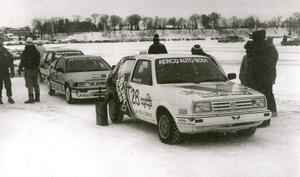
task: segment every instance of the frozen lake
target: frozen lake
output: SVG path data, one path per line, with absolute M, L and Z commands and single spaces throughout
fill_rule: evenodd
M 300 94 L 299 90 L 300 84 L 300 47 L 283 47 L 279 45 L 279 40 L 274 40 L 279 56 L 277 80 L 274 89 L 278 110 L 278 117 L 272 119 L 271 126 L 266 128 L 260 128 L 253 137 L 247 138 L 204 136 L 191 137 L 185 144 L 173 146 L 162 144 L 157 136 L 156 127 L 134 119 L 125 118 L 124 122 L 120 124 L 111 124 L 105 128 L 95 125 L 95 109 L 93 104 L 80 104 L 70 105 L 66 103 L 63 96 L 48 96 L 46 86 L 41 83 L 41 103 L 30 105 L 22 104 L 27 98 L 27 91 L 25 87 L 23 78 L 12 78 L 14 99 L 17 102 L 13 105 L 8 104 L 4 96 L 5 105 L 0 105 L 0 177 L 97 177 L 101 176 L 108 177 L 124 176 L 129 177 L 197 177 L 201 176 L 206 177 L 295 177 L 300 177 L 300 130 Z M 238 73 L 240 64 L 244 54 L 243 43 L 235 43 L 221 44 L 216 41 L 208 40 L 204 41 L 191 41 L 163 42 L 170 53 L 189 53 L 191 47 L 198 42 L 206 51 L 219 59 L 227 73 L 234 72 Z M 92 55 L 100 55 L 112 65 L 117 63 L 122 56 L 138 54 L 140 51 L 149 49 L 150 42 L 137 42 L 135 43 L 107 43 L 46 45 L 46 47 L 59 46 L 68 48 L 81 49 L 84 53 Z M 240 82 L 236 78 L 235 82 Z

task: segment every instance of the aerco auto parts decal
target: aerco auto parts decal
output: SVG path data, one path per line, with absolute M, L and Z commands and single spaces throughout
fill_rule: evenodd
M 158 62 L 159 65 L 174 64 L 180 64 L 195 63 L 208 63 L 208 59 L 204 58 L 165 58 L 163 59 L 159 59 Z

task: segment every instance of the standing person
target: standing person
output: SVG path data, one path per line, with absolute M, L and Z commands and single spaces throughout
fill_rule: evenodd
M 23 103 L 27 104 L 31 104 L 35 102 L 40 102 L 40 90 L 38 82 L 39 69 L 40 59 L 40 55 L 38 51 L 34 45 L 32 41 L 32 38 L 28 37 L 26 41 L 26 45 L 21 57 L 21 60 L 18 71 L 20 75 L 20 73 L 24 67 L 25 69 L 25 81 L 28 92 L 29 99 Z
M 6 93 L 8 98 L 8 102 L 11 104 L 14 104 L 14 100 L 12 98 L 11 80 L 10 77 L 14 77 L 14 73 L 13 58 L 11 54 L 9 53 L 7 49 L 3 47 L 3 39 L 4 38 L 0 37 L 0 104 L 3 104 L 2 98 L 2 94 L 3 84 L 4 83 L 6 89 Z M 10 73 L 9 71 L 10 68 Z
M 246 51 L 246 55 L 244 55 L 240 68 L 239 78 L 241 82 L 242 85 L 249 86 L 251 81 L 249 77 L 250 76 L 251 68 L 251 59 L 252 45 L 252 41 L 247 41 L 247 42 L 244 47 Z
M 219 68 L 223 73 L 225 73 L 220 64 L 216 59 L 216 58 L 211 55 L 210 55 L 203 51 L 202 47 L 198 44 L 195 44 L 191 49 L 192 56 L 193 55 L 200 55 L 205 56 L 213 61 Z
M 272 117 L 277 116 L 277 110 L 274 96 L 273 91 L 273 84 L 275 83 L 276 75 L 276 66 L 278 58 L 278 54 L 276 49 L 274 45 L 269 43 L 265 40 L 266 38 L 266 30 L 259 30 L 261 31 L 256 31 L 252 34 L 253 44 L 253 51 L 251 59 L 252 63 L 250 75 L 251 82 L 252 82 L 249 86 L 254 89 L 262 93 L 266 96 L 267 102 L 267 106 L 270 111 L 272 111 Z M 263 122 L 262 126 L 270 126 L 270 120 Z
M 148 52 L 148 54 L 159 54 L 168 53 L 166 48 L 165 45 L 159 42 L 160 41 L 159 36 L 158 34 L 155 34 L 153 40 L 153 44 L 149 47 Z

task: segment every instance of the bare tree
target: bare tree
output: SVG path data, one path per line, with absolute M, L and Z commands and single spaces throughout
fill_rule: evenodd
M 104 31 L 106 32 L 108 27 L 108 22 L 109 16 L 106 14 L 104 14 L 100 16 L 100 22 L 103 26 Z
M 42 41 L 43 37 L 44 32 L 43 27 L 44 23 L 42 19 L 36 18 L 32 20 L 34 21 L 32 23 L 34 30 L 37 30 L 40 36 L 40 37 Z
M 93 19 L 93 23 L 97 26 L 98 19 L 100 15 L 101 14 L 96 13 L 92 13 L 94 14 L 91 14 L 91 18 Z
M 212 21 L 212 28 L 217 28 L 219 26 L 218 22 L 221 16 L 219 13 L 213 12 L 212 13 L 208 15 L 211 19 Z
M 133 15 L 129 15 L 127 18 L 127 20 L 130 25 L 130 29 L 133 30 L 135 27 L 135 30 L 139 30 L 139 23 L 141 19 L 142 19 L 140 15 L 136 14 L 131 14 Z
M 200 15 L 193 13 L 195 14 L 192 14 L 189 18 L 190 23 L 191 23 L 193 28 L 196 29 L 198 29 L 198 25 L 200 21 L 201 18 Z
M 111 17 L 110 15 L 110 20 L 109 21 L 114 31 L 114 35 L 115 34 L 116 26 L 120 25 L 122 22 L 122 18 L 121 17 L 116 15 L 112 15 Z

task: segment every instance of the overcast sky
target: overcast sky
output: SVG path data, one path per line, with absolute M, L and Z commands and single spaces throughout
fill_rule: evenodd
M 291 15 L 295 12 L 300 12 L 300 0 L 1 0 L 0 9 L 0 26 L 7 26 L 16 27 L 28 25 L 31 26 L 32 18 L 39 18 L 62 17 L 72 18 L 72 15 L 79 15 L 85 17 L 90 17 L 91 13 L 107 14 L 111 15 L 115 14 L 124 17 L 134 13 L 144 16 L 179 17 L 189 17 L 192 13 L 207 14 L 213 11 L 220 13 L 222 16 L 229 17 L 234 15 L 240 17 L 246 17 L 250 15 L 255 15 L 262 19 L 270 19 L 271 17 L 282 16 L 286 17 Z

